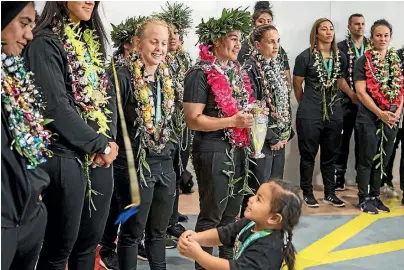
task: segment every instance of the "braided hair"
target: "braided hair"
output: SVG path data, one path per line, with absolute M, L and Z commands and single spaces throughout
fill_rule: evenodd
M 278 31 L 273 25 L 262 25 L 255 28 L 250 36 L 250 40 L 251 44 L 254 44 L 255 42 L 259 42 L 261 41 L 263 37 L 265 32 L 273 30 Z
M 281 231 L 283 235 L 284 243 L 283 249 L 284 263 L 288 268 L 290 270 L 295 269 L 295 260 L 296 250 L 293 244 L 292 245 L 293 230 L 297 224 L 298 224 L 302 209 L 302 202 L 295 188 L 290 184 L 281 180 L 274 179 L 269 181 L 274 183 L 281 188 L 283 192 L 277 192 L 270 202 L 272 207 L 271 212 L 279 214 L 282 216 Z

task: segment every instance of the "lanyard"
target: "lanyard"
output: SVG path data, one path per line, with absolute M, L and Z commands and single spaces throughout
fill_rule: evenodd
M 156 109 L 155 120 L 155 125 L 157 126 L 159 123 L 161 119 L 161 88 L 160 79 L 158 79 L 157 82 L 157 103 L 155 109 Z
M 352 44 L 353 48 L 354 46 L 356 57 L 356 59 L 358 59 L 363 55 L 364 51 L 364 42 L 362 41 L 360 52 L 359 52 L 357 47 L 356 46 L 356 45 L 353 40 L 351 40 Z
M 240 248 L 239 246 L 239 242 L 238 238 L 246 231 L 248 230 L 255 225 L 255 222 L 251 221 L 241 230 L 237 237 L 236 242 L 236 246 L 234 252 L 234 259 L 238 259 L 244 251 L 253 241 L 271 234 L 274 231 L 270 230 L 265 230 L 257 232 L 256 232 L 251 235 L 243 242 L 242 243 Z
M 333 66 L 333 52 L 331 52 L 330 57 L 331 55 L 331 59 L 328 62 L 328 64 L 323 57 L 321 52 L 320 52 L 322 59 L 323 65 L 326 71 L 327 71 L 327 76 L 329 80 L 331 77 Z

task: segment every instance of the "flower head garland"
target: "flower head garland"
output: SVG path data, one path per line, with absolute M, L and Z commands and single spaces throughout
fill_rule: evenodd
M 353 73 L 354 65 L 355 61 L 359 59 L 359 57 L 363 55 L 364 51 L 368 49 L 368 46 L 367 39 L 364 37 L 362 46 L 363 50 L 361 48 L 361 52 L 355 53 L 354 54 L 354 50 L 357 51 L 356 46 L 352 39 L 351 38 L 350 33 L 348 30 L 345 41 L 348 48 L 348 56 L 347 54 L 348 62 L 348 84 L 352 90 L 354 87 L 353 77 Z
M 40 164 L 45 163 L 48 157 L 52 157 L 52 152 L 47 149 L 50 143 L 51 133 L 42 127 L 51 121 L 45 120 L 41 114 L 42 102 L 41 96 L 33 81 L 34 73 L 26 71 L 24 64 L 23 58 L 17 57 L 8 57 L 3 53 L 1 54 L 2 64 L 1 73 L 2 87 L 1 94 L 3 107 L 8 113 L 8 125 L 14 139 L 11 146 L 15 148 L 19 154 L 28 159 L 27 169 L 34 169 Z
M 264 99 L 269 109 L 270 109 L 269 126 L 275 133 L 280 141 L 289 139 L 291 131 L 292 122 L 291 115 L 289 94 L 290 90 L 287 81 L 285 72 L 281 67 L 277 59 L 272 59 L 268 61 L 257 51 L 255 50 L 253 59 L 256 63 L 262 79 L 264 92 Z
M 132 44 L 132 37 L 135 36 L 138 27 L 148 18 L 144 16 L 136 16 L 138 17 L 134 17 L 128 18 L 123 22 L 118 25 L 111 24 L 112 27 L 111 38 L 114 47 L 117 48 L 126 43 L 130 44 L 131 42 Z
M 209 50 L 210 46 L 202 43 L 199 54 L 201 61 L 208 62 L 208 67 L 204 69 L 205 74 L 207 74 L 207 82 L 210 85 L 222 117 L 230 117 L 247 108 L 249 104 L 253 103 L 255 100 L 252 94 L 251 84 L 247 73 L 241 70 L 237 62 L 229 62 L 230 66 L 229 67 L 228 72 L 224 72 L 216 63 L 217 62 L 216 58 Z M 250 143 L 250 133 L 249 129 L 235 127 L 224 130 L 227 137 L 232 145 L 238 147 L 247 147 Z
M 80 109 L 83 120 L 90 120 L 94 121 L 98 124 L 99 128 L 97 132 L 109 137 L 107 133 L 109 129 L 108 124 L 110 121 L 107 115 L 112 113 L 106 107 L 108 101 L 107 88 L 109 87 L 102 55 L 99 51 L 100 46 L 94 30 L 86 29 L 82 32 L 78 25 L 66 24 L 62 39 L 63 46 L 66 51 L 72 85 L 73 97 L 77 107 Z M 54 33 L 61 33 L 58 25 L 54 27 Z
M 329 61 L 327 65 L 331 65 L 330 73 L 325 69 L 324 65 L 325 61 L 324 60 L 321 52 L 315 47 L 313 53 L 315 60 L 314 66 L 316 69 L 319 81 L 319 86 L 322 96 L 323 120 L 329 120 L 329 114 L 328 110 L 330 109 L 332 114 L 332 107 L 335 102 L 337 86 L 337 81 L 341 76 L 341 72 L 340 53 L 338 49 Z
M 205 23 L 203 19 L 201 23 L 197 27 L 196 33 L 199 37 L 198 43 L 203 44 L 207 44 L 210 42 L 221 39 L 226 36 L 229 32 L 237 30 L 241 32 L 242 37 L 246 36 L 250 33 L 251 29 L 251 18 L 250 13 L 246 9 L 242 10 L 238 8 L 236 9 L 223 9 L 220 19 L 211 18 Z
M 176 26 L 179 30 L 180 36 L 186 35 L 186 31 L 192 27 L 193 20 L 192 17 L 192 9 L 183 3 L 179 3 L 175 2 L 171 4 L 171 3 L 167 2 L 165 7 L 166 8 L 162 7 L 162 12 L 154 14 L 155 17 L 166 22 L 169 26 L 171 24 Z

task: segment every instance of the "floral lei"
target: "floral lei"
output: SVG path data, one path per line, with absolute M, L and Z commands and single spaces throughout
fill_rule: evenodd
M 373 48 L 371 48 L 365 52 L 366 61 L 365 65 L 366 83 L 367 89 L 371 96 L 382 110 L 389 110 L 392 103 L 399 107 L 404 93 L 404 84 L 402 72 L 400 65 L 400 61 L 399 57 L 394 49 L 389 49 L 384 60 L 381 59 L 381 55 Z M 384 123 L 381 121 L 381 127 L 377 130 L 376 135 L 381 135 L 381 141 L 379 147 L 379 151 L 374 158 L 374 160 L 379 159 L 379 163 L 376 165 L 376 169 L 381 168 L 381 178 L 385 175 L 383 163 L 383 159 L 385 154 L 384 145 L 387 139 L 384 133 Z
M 209 66 L 203 70 L 206 75 L 207 73 L 207 81 L 211 88 L 217 102 L 217 106 L 220 110 L 220 116 L 225 117 L 230 117 L 242 110 L 247 108 L 249 104 L 253 103 L 255 100 L 252 95 L 253 91 L 249 79 L 247 72 L 241 70 L 237 62 L 229 62 L 230 66 L 226 74 L 216 63 L 217 60 L 209 50 L 210 46 L 205 44 L 200 45 L 200 50 L 199 54 L 201 61 L 208 62 Z M 232 146 L 241 147 L 248 147 L 250 144 L 250 130 L 247 128 L 242 128 L 234 127 L 225 130 L 225 134 Z
M 172 80 L 175 91 L 176 97 L 176 104 L 175 109 L 173 115 L 172 128 L 175 138 L 179 140 L 178 144 L 182 152 L 188 148 L 189 137 L 191 136 L 190 131 L 187 127 L 185 120 L 184 113 L 183 103 L 184 89 L 184 83 L 185 75 L 192 63 L 191 59 L 188 53 L 185 52 L 182 46 L 180 46 L 175 53 L 168 52 L 165 59 L 168 67 L 169 67 L 172 75 Z M 180 173 L 185 169 L 182 166 L 180 151 L 178 154 L 180 157 L 178 162 L 180 167 Z
M 348 83 L 351 89 L 355 88 L 354 87 L 353 76 L 353 72 L 355 60 L 357 60 L 353 48 L 355 45 L 352 40 L 348 31 L 345 41 L 348 48 L 348 79 L 349 79 Z M 364 36 L 363 42 L 364 44 L 368 42 Z M 365 51 L 367 46 L 366 44 L 365 49 Z
M 153 96 L 152 87 L 149 82 L 144 80 L 143 75 L 143 64 L 140 56 L 133 54 L 128 58 L 127 65 L 132 77 L 134 96 L 138 103 L 138 108 L 136 109 L 138 117 L 136 121 L 139 125 L 140 142 L 139 153 L 138 155 L 140 175 L 145 184 L 145 179 L 143 173 L 143 165 L 150 173 L 150 169 L 146 161 L 146 148 L 159 154 L 165 147 L 170 138 L 171 133 L 170 124 L 175 106 L 175 94 L 172 87 L 172 83 L 168 69 L 165 64 L 161 63 L 160 64 L 156 72 L 157 78 L 156 82 L 160 82 L 162 78 L 163 85 L 161 90 L 162 94 L 162 117 L 157 126 L 154 124 L 156 116 L 154 110 L 156 107 L 156 102 Z
M 102 55 L 99 51 L 100 44 L 94 30 L 86 29 L 82 32 L 78 25 L 66 24 L 62 39 L 63 46 L 66 52 L 69 66 L 70 75 L 72 82 L 72 88 L 74 101 L 81 112 L 81 117 L 85 120 L 91 120 L 97 122 L 99 129 L 97 132 L 109 137 L 107 133 L 109 129 L 108 124 L 111 121 L 107 115 L 112 113 L 107 109 L 108 97 L 107 90 L 109 86 Z M 60 23 L 52 30 L 56 33 L 60 33 Z
M 320 90 L 322 94 L 323 119 L 324 120 L 329 120 L 328 108 L 330 108 L 332 114 L 332 107 L 335 102 L 337 87 L 337 81 L 341 76 L 341 71 L 340 54 L 339 50 L 336 51 L 336 55 L 328 61 L 333 61 L 332 72 L 330 78 L 328 75 L 323 65 L 323 57 L 320 51 L 315 47 L 313 53 L 315 58 L 315 62 L 313 66 L 316 67 L 316 70 L 320 84 Z M 328 93 L 329 97 L 326 97 Z
M 1 54 L 2 64 L 1 73 L 2 87 L 1 94 L 3 107 L 8 113 L 8 125 L 14 139 L 10 148 L 15 148 L 19 154 L 28 159 L 27 169 L 34 169 L 40 164 L 45 163 L 49 157 L 52 157 L 52 153 L 48 148 L 50 141 L 51 135 L 50 131 L 44 129 L 43 126 L 51 122 L 50 120 L 45 120 L 41 114 L 41 110 L 43 106 L 40 93 L 36 87 L 33 79 L 34 73 L 26 71 L 23 58 L 17 57 L 8 57 L 3 53 Z
M 290 103 L 289 96 L 290 90 L 286 78 L 286 74 L 279 64 L 278 59 L 271 59 L 270 62 L 266 61 L 262 55 L 258 51 L 254 51 L 252 59 L 256 62 L 263 83 L 264 93 L 264 98 L 270 111 L 270 121 L 268 124 L 270 128 L 274 130 L 277 135 L 279 140 L 285 140 L 289 139 L 291 131 L 292 122 L 290 110 Z

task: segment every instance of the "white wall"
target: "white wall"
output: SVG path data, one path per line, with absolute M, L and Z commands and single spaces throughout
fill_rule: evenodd
M 307 1 L 271 1 L 274 12 L 274 23 L 280 32 L 281 44 L 288 54 L 292 71 L 294 64 L 294 59 L 298 54 L 309 46 L 309 35 L 311 27 L 315 20 L 321 17 L 330 18 L 334 24 L 338 41 L 344 39 L 348 18 L 353 13 L 362 13 L 365 17 L 367 25 L 365 35 L 369 36 L 370 25 L 377 19 L 386 18 L 393 26 L 393 34 L 392 45 L 396 47 L 404 46 L 404 20 L 400 11 L 404 11 L 404 2 L 374 1 L 352 1 L 348 2 L 324 1 L 311 2 Z M 107 32 L 112 31 L 110 23 L 118 24 L 129 16 L 149 15 L 153 12 L 158 12 L 166 1 L 102 1 L 102 11 Z M 193 10 L 194 28 L 202 19 L 206 20 L 210 17 L 219 16 L 223 8 L 250 7 L 249 11 L 253 12 L 254 1 L 185 1 Z M 285 179 L 289 179 L 295 183 L 299 183 L 299 157 L 296 137 L 287 148 L 287 156 L 285 172 Z M 190 52 L 194 60 L 197 56 L 198 50 L 196 45 L 197 37 L 192 28 L 185 41 L 185 49 Z M 347 177 L 350 183 L 354 183 L 355 174 L 350 160 Z M 316 164 L 315 173 L 315 182 L 321 182 L 321 178 L 318 164 Z M 38 10 L 43 6 L 43 2 L 37 2 Z M 297 106 L 293 96 L 294 114 Z M 394 173 L 397 177 L 397 168 Z

